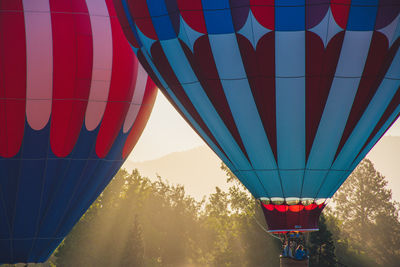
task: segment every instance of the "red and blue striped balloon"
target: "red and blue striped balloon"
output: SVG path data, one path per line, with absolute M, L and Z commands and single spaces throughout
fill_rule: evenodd
M 400 114 L 400 26 L 399 21 L 400 5 L 398 0 L 162 0 L 114 0 L 117 13 L 125 33 L 140 61 L 158 86 L 190 124 L 249 190 L 254 196 L 262 201 L 270 231 L 275 232 L 317 230 L 319 214 L 325 205 L 325 200 L 330 198 L 353 170 Z
M 155 100 L 156 87 L 139 63 L 124 35 L 116 16 L 112 0 L 1 0 L 0 6 L 0 263 L 33 262 L 45 261 L 107 184 L 122 164 L 136 143 L 145 126 Z

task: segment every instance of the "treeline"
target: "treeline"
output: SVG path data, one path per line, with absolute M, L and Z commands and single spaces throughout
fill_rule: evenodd
M 280 241 L 265 232 L 265 221 L 258 205 L 226 167 L 222 166 L 232 187 L 225 193 L 217 187 L 215 192 L 200 202 L 186 194 L 183 186 L 170 184 L 159 177 L 155 182 L 141 176 L 137 170 L 129 173 L 121 169 L 110 184 L 94 203 L 60 246 L 46 266 L 164 266 L 185 267 L 208 266 L 279 266 Z M 306 245 L 310 253 L 310 266 L 364 266 L 400 266 L 400 236 L 399 205 L 393 200 L 385 178 L 375 170 L 370 160 L 364 160 L 341 187 L 321 216 L 319 224 L 320 231 L 306 235 Z
M 237 185 L 233 185 L 226 193 L 217 188 L 215 193 L 210 195 L 207 200 L 199 201 L 185 194 L 183 186 L 169 184 L 160 178 L 153 182 L 139 174 L 137 169 L 130 174 L 121 170 L 72 231 L 57 250 L 55 262 L 56 266 L 217 266 L 266 266 L 279 266 L 280 241 L 266 233 L 256 222 L 263 223 L 261 214 L 255 214 L 256 202 Z

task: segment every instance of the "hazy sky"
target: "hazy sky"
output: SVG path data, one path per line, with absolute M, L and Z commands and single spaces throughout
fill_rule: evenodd
M 139 141 L 129 157 L 132 161 L 143 161 L 158 158 L 162 156 L 173 152 L 187 150 L 205 144 L 175 110 L 159 90 L 154 108 L 147 125 Z M 398 120 L 387 133 L 386 135 L 395 135 L 400 136 L 400 120 Z

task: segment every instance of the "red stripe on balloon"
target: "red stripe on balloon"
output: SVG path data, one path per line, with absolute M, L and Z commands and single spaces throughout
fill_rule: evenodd
M 273 30 L 275 29 L 275 9 L 274 5 L 275 5 L 274 0 L 250 0 L 251 10 L 257 20 L 260 24 L 268 29 Z
M 205 35 L 196 40 L 193 49 L 195 54 L 192 54 L 191 50 L 184 42 L 180 42 L 183 50 L 191 65 L 191 66 L 210 101 L 228 129 L 239 146 L 242 152 L 247 158 L 249 160 L 247 153 L 240 135 L 237 128 L 227 100 L 219 77 L 217 68 L 215 63 L 208 36 Z
M 273 31 L 262 36 L 257 43 L 256 49 L 255 50 L 248 39 L 241 35 L 237 34 L 238 45 L 240 50 L 242 59 L 254 100 L 270 145 L 276 161 L 277 159 L 277 148 L 276 125 L 276 121 L 275 72 L 275 36 Z
M 318 35 L 312 32 L 306 32 L 306 157 L 308 157 L 312 147 L 329 93 L 334 77 L 341 50 L 341 48 L 344 38 L 344 32 L 340 32 L 331 39 L 326 48 Z
M 129 108 L 135 86 L 131 83 L 136 83 L 138 68 L 138 62 L 129 44 L 123 34 L 122 30 L 116 17 L 110 18 L 113 38 L 113 57 L 111 82 L 108 101 L 96 142 L 96 153 L 98 157 L 103 158 L 107 155 L 109 151 L 120 131 Z M 107 3 L 109 10 L 111 4 Z M 132 73 L 134 75 L 128 75 Z
M 178 7 L 180 11 L 180 13 L 184 21 L 194 30 L 198 32 L 206 34 L 207 32 L 204 16 L 202 6 L 202 4 L 201 0 L 193 0 L 189 1 L 185 0 L 177 0 Z
M 129 0 L 125 1 L 127 2 L 129 9 L 130 13 L 132 16 L 136 25 L 143 34 L 149 38 L 153 39 L 154 40 L 158 39 L 152 21 L 148 8 L 146 0 Z
M 12 157 L 16 155 L 20 149 L 24 133 L 25 118 L 26 76 L 26 51 L 25 26 L 22 0 L 8 0 L 4 1 L 0 1 L 0 157 Z
M 148 78 L 142 103 L 136 119 L 133 125 L 127 138 L 122 151 L 122 156 L 124 160 L 127 157 L 134 147 L 138 141 L 147 123 L 154 105 L 157 94 L 157 88 L 153 82 L 150 78 Z
M 342 29 L 346 29 L 348 19 L 350 10 L 351 0 L 332 0 L 331 3 L 331 10 L 334 18 L 336 22 Z
M 371 40 L 369 52 L 355 98 L 340 142 L 336 152 L 335 159 L 338 155 L 353 131 L 365 111 L 380 85 L 384 77 L 385 73 L 381 72 L 385 63 L 386 56 L 388 52 L 389 44 L 385 35 L 379 32 L 374 32 Z
M 91 84 L 93 57 L 93 43 L 91 31 L 91 25 L 87 7 L 83 1 L 76 0 L 70 1 L 66 1 L 50 0 L 50 6 L 52 13 L 53 55 L 53 91 L 52 116 L 50 134 L 50 141 L 52 150 L 55 155 L 59 157 L 65 157 L 71 152 L 79 136 L 85 113 Z

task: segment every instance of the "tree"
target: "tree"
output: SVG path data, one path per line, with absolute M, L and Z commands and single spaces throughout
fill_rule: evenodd
M 210 196 L 209 203 L 214 205 L 211 209 L 216 209 L 220 211 L 214 213 L 219 214 L 221 222 L 224 226 L 220 228 L 220 235 L 226 238 L 225 250 L 221 248 L 220 251 L 225 251 L 225 262 L 220 262 L 216 266 L 279 266 L 280 241 L 276 239 L 266 232 L 266 226 L 264 216 L 258 202 L 247 190 L 233 173 L 223 163 L 220 168 L 225 171 L 227 178 L 227 182 L 232 184 L 227 193 L 221 191 L 217 189 L 216 194 Z M 227 250 L 231 254 L 227 258 Z M 210 213 L 207 217 L 212 217 Z
M 337 266 L 337 262 L 335 252 L 335 247 L 332 234 L 327 227 L 326 220 L 324 214 L 321 214 L 319 221 L 319 231 L 314 232 L 310 233 L 308 245 L 310 257 L 310 267 L 322 266 L 331 267 Z
M 336 207 L 333 213 L 337 218 L 341 225 L 341 239 L 348 239 L 348 249 L 354 251 L 359 257 L 367 259 L 370 266 L 397 266 L 400 261 L 400 226 L 397 203 L 392 201 L 392 195 L 391 190 L 387 188 L 387 182 L 384 176 L 376 171 L 371 161 L 365 158 L 338 191 L 333 198 Z

